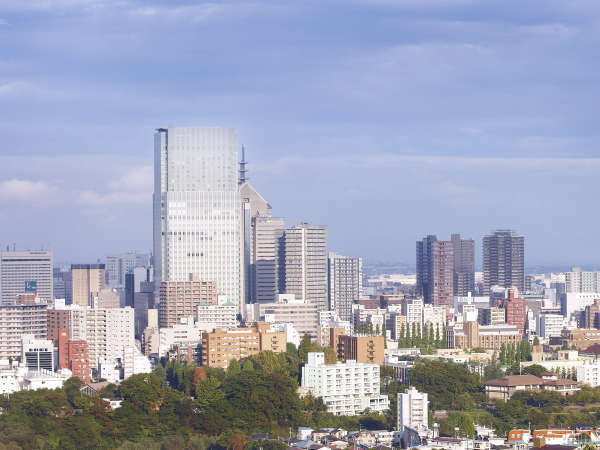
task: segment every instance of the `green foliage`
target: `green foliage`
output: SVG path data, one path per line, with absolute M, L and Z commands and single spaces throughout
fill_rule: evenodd
M 536 364 L 528 366 L 522 368 L 522 374 L 529 374 L 534 375 L 538 377 L 541 377 L 543 373 L 547 372 L 547 369 L 540 365 Z

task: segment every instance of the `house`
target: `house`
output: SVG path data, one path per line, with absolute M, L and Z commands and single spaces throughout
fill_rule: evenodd
M 579 383 L 568 379 L 554 379 L 554 377 L 547 377 L 541 378 L 528 374 L 525 375 L 511 375 L 496 379 L 487 381 L 483 385 L 489 398 L 494 399 L 509 400 L 516 392 L 523 391 L 540 391 L 544 390 L 553 391 L 566 395 L 579 391 Z

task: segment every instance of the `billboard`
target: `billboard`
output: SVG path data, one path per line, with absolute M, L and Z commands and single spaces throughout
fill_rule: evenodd
M 25 281 L 25 293 L 31 293 L 36 294 L 37 292 L 37 281 Z

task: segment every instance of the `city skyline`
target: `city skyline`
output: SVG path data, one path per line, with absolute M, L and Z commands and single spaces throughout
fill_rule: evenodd
M 185 126 L 219 125 L 234 128 L 248 152 L 250 182 L 273 207 L 275 216 L 291 224 L 304 220 L 328 226 L 330 250 L 371 261 L 413 262 L 414 240 L 431 233 L 443 236 L 456 232 L 476 240 L 476 267 L 481 267 L 481 237 L 498 228 L 511 228 L 528 238 L 525 265 L 597 266 L 598 243 L 578 239 L 577 235 L 592 235 L 597 219 L 595 175 L 600 167 L 594 121 L 595 61 L 587 56 L 599 34 L 593 22 L 600 5 L 588 1 L 568 6 L 560 2 L 499 3 L 383 2 L 310 3 L 203 4 L 129 1 L 116 3 L 92 1 L 0 3 L 0 26 L 3 74 L 0 83 L 4 145 L 0 155 L 0 226 L 4 230 L 2 248 L 15 243 L 18 249 L 50 249 L 56 262 L 91 262 L 110 254 L 135 249 L 146 252 L 152 247 L 152 230 L 146 225 L 152 214 L 152 131 L 166 124 Z M 168 55 L 158 71 L 157 55 Z M 313 33 L 303 32 L 309 22 Z

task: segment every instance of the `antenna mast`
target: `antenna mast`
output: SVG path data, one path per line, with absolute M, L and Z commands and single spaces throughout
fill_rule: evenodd
M 239 175 L 238 184 L 242 184 L 247 181 L 247 171 L 246 167 L 247 163 L 245 159 L 245 148 L 242 144 L 242 157 L 240 162 L 239 163 Z

